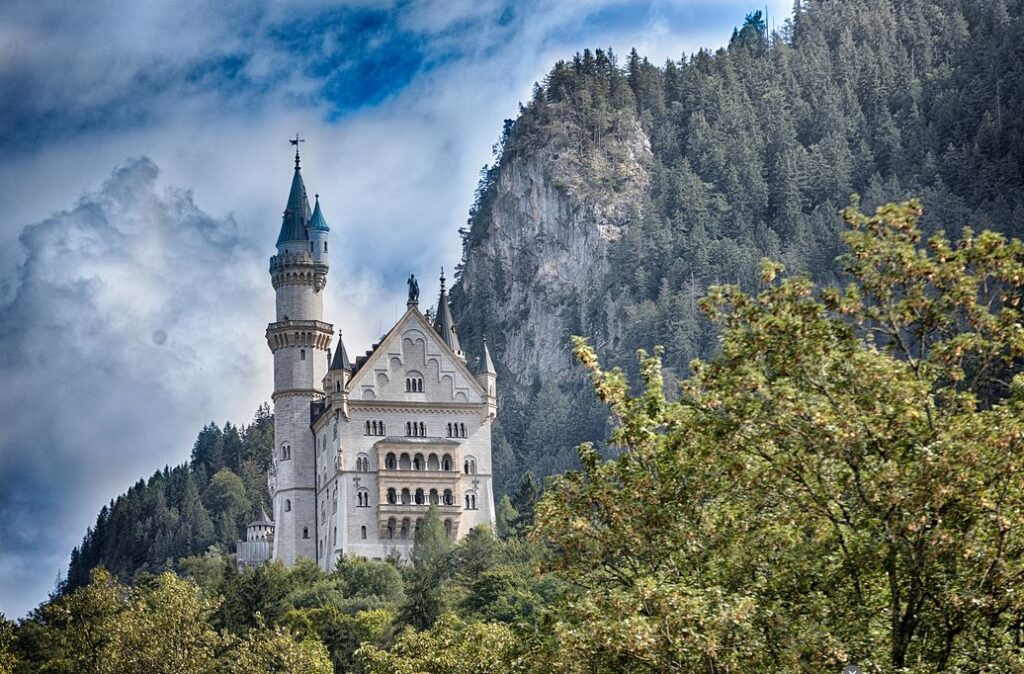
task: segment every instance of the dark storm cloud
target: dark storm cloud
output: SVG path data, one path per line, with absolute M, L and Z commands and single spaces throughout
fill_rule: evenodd
M 106 496 L 113 496 L 163 462 L 179 462 L 187 457 L 198 420 L 207 420 L 215 398 L 230 396 L 233 389 L 262 385 L 253 360 L 262 354 L 258 326 L 247 325 L 246 318 L 265 293 L 253 286 L 255 253 L 244 243 L 233 220 L 212 218 L 198 208 L 187 191 L 157 189 L 157 167 L 148 159 L 137 159 L 116 170 L 99 191 L 85 196 L 72 208 L 24 229 L 20 239 L 26 255 L 12 300 L 0 308 L 0 408 L 5 412 L 0 438 L 0 576 L 5 587 L 3 602 L 18 606 L 40 598 L 36 584 L 42 568 L 52 580 Z

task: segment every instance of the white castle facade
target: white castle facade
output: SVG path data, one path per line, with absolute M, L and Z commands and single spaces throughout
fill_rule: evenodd
M 418 284 L 411 276 L 408 309 L 384 337 L 361 357 L 351 361 L 340 335 L 323 318 L 323 300 L 329 269 L 329 230 L 318 203 L 310 209 L 296 151 L 294 175 L 275 254 L 270 260 L 270 274 L 276 294 L 276 320 L 268 325 L 266 336 L 274 361 L 275 456 L 269 479 L 273 505 L 272 557 L 290 565 L 303 556 L 315 560 L 321 568 L 331 569 L 342 555 L 381 559 L 396 554 L 408 560 L 417 526 L 434 505 L 451 539 L 459 539 L 478 524 L 494 524 L 491 466 L 491 425 L 496 413 L 496 373 L 485 343 L 481 344 L 476 368 L 471 372 L 459 342 L 442 277 L 436 316 L 432 321 L 418 309 Z

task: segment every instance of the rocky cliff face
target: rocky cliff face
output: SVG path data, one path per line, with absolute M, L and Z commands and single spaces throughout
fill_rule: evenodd
M 650 142 L 639 123 L 632 119 L 622 132 L 581 155 L 550 132 L 523 143 L 520 138 L 504 151 L 471 222 L 466 258 L 454 295 L 456 316 L 464 317 L 461 327 L 474 342 L 486 331 L 504 378 L 504 392 L 520 397 L 538 379 L 566 380 L 573 365 L 568 337 L 577 333 L 613 341 L 620 332 L 621 313 L 609 272 L 608 245 L 643 214 L 649 187 Z

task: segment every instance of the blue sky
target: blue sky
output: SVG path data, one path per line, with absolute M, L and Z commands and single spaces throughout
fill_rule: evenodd
M 43 600 L 100 507 L 141 477 L 186 460 L 197 432 L 208 421 L 245 423 L 271 390 L 271 359 L 262 334 L 274 311 L 267 267 L 292 173 L 288 139 L 298 130 L 305 138 L 303 167 L 307 188 L 319 193 L 334 243 L 324 318 L 343 330 L 350 353 L 361 351 L 392 322 L 402 303 L 409 270 L 421 278 L 425 298 L 436 294 L 436 273 L 459 262 L 458 228 L 465 222 L 478 175 L 502 126 L 554 62 L 586 47 L 611 47 L 623 58 L 632 46 L 656 62 L 726 43 L 732 30 L 757 3 L 725 1 L 627 2 L 569 0 L 288 1 L 284 2 L 180 0 L 166 3 L 15 1 L 0 4 L 0 207 L 0 463 L 0 612 L 19 617 Z M 769 2 L 770 17 L 785 17 L 791 1 Z

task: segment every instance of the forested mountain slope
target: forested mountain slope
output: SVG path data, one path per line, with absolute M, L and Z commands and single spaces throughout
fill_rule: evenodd
M 487 335 L 503 382 L 496 459 L 504 490 L 512 490 L 526 469 L 547 475 L 572 465 L 577 441 L 604 438 L 604 416 L 571 360 L 568 337 L 576 333 L 591 337 L 606 361 L 634 369 L 635 349 L 664 345 L 668 379 L 686 377 L 688 360 L 715 350 L 715 328 L 700 318 L 695 301 L 717 282 L 753 286 L 759 259 L 768 256 L 825 283 L 839 280 L 834 262 L 843 225 L 837 213 L 856 191 L 867 206 L 917 195 L 925 204 L 924 226 L 991 228 L 1018 236 L 1024 228 L 1024 28 L 1021 0 L 804 0 L 782 32 L 766 38 L 759 14 L 751 15 L 726 48 L 656 65 L 633 52 L 622 63 L 609 51 L 585 51 L 570 61 L 557 63 L 515 120 L 506 122 L 493 166 L 485 169 L 464 236 L 463 260 L 452 296 L 465 344 Z
M 273 418 L 268 405 L 262 405 L 249 425 L 238 427 L 228 422 L 221 428 L 212 422 L 199 431 L 189 463 L 159 471 L 147 481 L 141 479 L 127 491 L 102 508 L 95 525 L 87 531 L 80 546 L 73 551 L 64 590 L 74 589 L 88 582 L 90 570 L 101 565 L 123 579 L 175 569 L 180 559 L 206 553 L 211 546 L 217 546 L 225 554 L 244 534 L 246 525 L 254 519 L 261 507 L 271 512 L 266 473 L 271 465 L 273 442 Z

